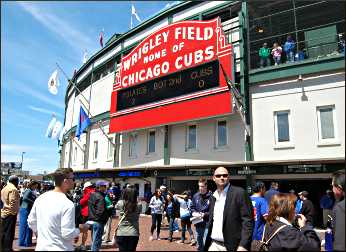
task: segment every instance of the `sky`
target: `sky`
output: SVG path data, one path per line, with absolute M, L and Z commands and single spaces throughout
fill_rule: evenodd
M 99 42 L 100 31 L 104 29 L 104 43 L 115 33 L 123 33 L 128 31 L 130 27 L 131 2 L 135 7 L 136 11 L 142 22 L 148 19 L 159 12 L 177 3 L 176 1 L 77 1 L 44 1 L 40 2 L 22 1 L 1 1 L 1 162 L 21 162 L 22 152 L 25 152 L 23 160 L 23 170 L 29 170 L 31 175 L 54 171 L 59 165 L 59 157 L 57 140 L 46 138 L 45 134 L 53 112 L 59 121 L 64 122 L 64 99 L 67 85 L 67 81 L 63 74 L 59 71 L 59 80 L 60 84 L 57 95 L 52 95 L 48 90 L 48 79 L 57 67 L 57 62 L 70 78 L 74 70 L 82 67 L 82 62 L 85 49 L 90 57 L 101 49 Z M 133 18 L 134 27 L 140 23 Z

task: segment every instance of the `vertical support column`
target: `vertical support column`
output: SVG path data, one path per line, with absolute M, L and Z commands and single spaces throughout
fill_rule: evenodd
M 170 164 L 170 160 L 169 145 L 169 127 L 170 126 L 166 125 L 164 127 L 164 165 L 168 165 Z
M 116 145 L 114 152 L 113 167 L 116 168 L 114 167 L 119 167 L 119 159 L 120 143 L 120 133 L 116 133 L 115 138 L 115 147 Z
M 86 137 L 86 142 L 84 150 L 84 169 L 88 169 L 89 154 L 90 146 L 90 135 L 92 124 L 87 128 Z M 90 119 L 90 111 L 91 107 L 90 103 L 91 103 L 92 90 L 92 86 L 94 75 L 94 65 L 92 65 L 91 75 L 90 84 L 89 98 L 88 107 L 88 115 Z
M 74 136 L 72 132 L 71 132 L 69 137 L 70 137 L 69 152 L 68 168 L 71 168 L 72 158 L 72 148 L 73 138 Z
M 241 94 L 243 98 L 244 109 L 245 113 L 245 119 L 247 124 L 250 125 L 250 112 L 249 89 L 249 65 L 250 61 L 249 48 L 249 40 L 248 17 L 248 10 L 247 1 L 243 0 L 242 2 L 241 11 L 239 12 L 240 32 L 241 44 L 240 48 L 241 60 L 241 67 L 240 80 Z M 248 161 L 252 160 L 251 140 L 249 135 L 245 134 L 245 160 Z M 246 183 L 247 189 L 251 188 L 252 182 L 252 178 L 251 174 L 246 173 Z M 245 169 L 249 169 L 249 167 L 244 167 Z

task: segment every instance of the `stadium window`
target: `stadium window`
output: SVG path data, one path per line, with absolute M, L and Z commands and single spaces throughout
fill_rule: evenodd
M 155 131 L 153 130 L 149 130 L 148 135 L 148 142 L 147 153 L 154 153 L 155 151 Z
M 188 125 L 187 130 L 187 135 L 186 142 L 187 140 L 186 146 L 186 150 L 196 150 L 197 148 L 197 125 Z

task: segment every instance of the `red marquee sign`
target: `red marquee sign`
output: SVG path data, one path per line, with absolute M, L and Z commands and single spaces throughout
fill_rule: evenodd
M 122 58 L 120 66 L 117 71 L 111 99 L 110 118 L 110 133 L 127 131 L 204 118 L 231 113 L 231 97 L 225 79 L 219 66 L 220 63 L 232 79 L 233 57 L 233 50 L 232 45 L 226 43 L 221 25 L 220 18 L 206 21 L 182 21 L 164 27 L 148 36 L 132 50 L 129 54 Z

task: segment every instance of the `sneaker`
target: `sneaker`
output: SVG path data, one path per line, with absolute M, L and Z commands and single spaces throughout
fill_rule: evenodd
M 154 240 L 153 236 L 150 236 L 149 239 L 149 241 L 153 241 Z
M 185 242 L 182 240 L 180 240 L 175 243 L 183 244 Z
M 172 232 L 179 233 L 179 230 L 175 230 Z
M 197 245 L 195 244 L 197 243 L 195 239 L 192 239 L 190 245 L 191 246 Z
M 82 251 L 87 251 L 87 249 L 85 245 L 80 245 L 79 250 Z
M 157 240 L 161 240 L 160 236 L 159 238 L 158 236 Z

